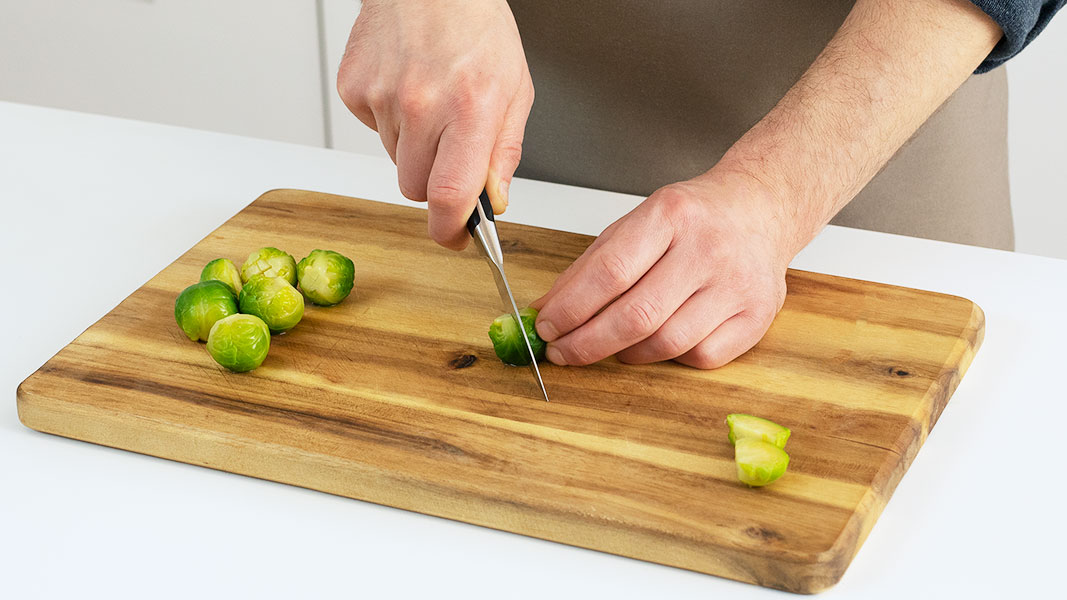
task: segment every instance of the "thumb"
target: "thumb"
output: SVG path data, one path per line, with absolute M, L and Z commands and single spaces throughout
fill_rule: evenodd
M 508 206 L 510 184 L 521 158 L 525 127 L 532 104 L 532 92 L 514 100 L 505 115 L 502 130 L 498 136 L 491 155 L 486 184 L 486 189 L 495 214 L 502 214 Z

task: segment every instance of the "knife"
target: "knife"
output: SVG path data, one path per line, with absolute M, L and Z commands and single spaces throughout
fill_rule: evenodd
M 529 365 L 545 401 L 549 400 L 537 363 L 533 350 L 525 333 L 525 328 L 503 269 L 503 256 L 492 208 L 487 192 L 483 190 L 474 210 L 467 222 L 467 228 L 471 235 L 479 252 L 486 258 L 491 270 L 502 302 L 506 310 L 512 314 L 519 328 L 523 342 L 530 360 Z

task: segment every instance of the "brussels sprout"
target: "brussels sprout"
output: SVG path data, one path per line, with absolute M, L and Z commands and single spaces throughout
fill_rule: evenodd
M 350 259 L 336 252 L 316 249 L 297 264 L 297 276 L 300 288 L 314 304 L 329 306 L 341 302 L 352 290 L 354 282 L 354 264 Z
M 773 482 L 784 474 L 788 465 L 789 457 L 786 452 L 774 444 L 755 438 L 739 438 L 735 445 L 735 460 L 739 480 L 748 485 L 754 487 L 764 486 Z
M 495 318 L 490 327 L 488 333 L 497 355 L 504 363 L 516 366 L 522 366 L 530 364 L 529 356 L 521 337 L 522 333 L 512 314 L 505 314 Z M 519 311 L 525 333 L 537 361 L 543 361 L 545 354 L 546 344 L 537 333 L 535 327 L 535 321 L 538 313 L 536 309 L 528 307 Z
M 201 273 L 200 277 L 200 281 L 218 280 L 228 285 L 232 290 L 235 296 L 240 293 L 242 286 L 242 281 L 240 273 L 233 262 L 224 258 L 218 258 L 207 263 Z
M 185 334 L 193 341 L 207 340 L 211 327 L 220 319 L 237 313 L 238 309 L 234 294 L 227 284 L 215 280 L 209 280 L 189 286 L 178 295 L 175 304 L 175 319 Z
M 739 439 L 750 438 L 760 439 L 783 449 L 791 433 L 789 429 L 766 419 L 745 414 L 731 414 L 726 417 L 726 422 L 730 429 L 728 439 L 732 445 Z
M 257 316 L 266 323 L 271 333 L 279 333 L 289 330 L 301 320 L 304 310 L 303 296 L 283 278 L 263 275 L 255 275 L 246 282 L 240 294 L 239 307 L 241 312 Z
M 244 314 L 235 314 L 219 320 L 211 327 L 207 342 L 207 349 L 216 362 L 233 372 L 247 372 L 260 366 L 266 357 L 270 346 L 270 333 L 266 323 L 257 316 Z
M 248 283 L 253 276 L 262 274 L 271 277 L 281 277 L 291 285 L 295 286 L 297 282 L 296 275 L 296 263 L 294 258 L 285 252 L 273 247 L 264 247 L 250 254 L 241 269 L 241 277 L 244 283 Z

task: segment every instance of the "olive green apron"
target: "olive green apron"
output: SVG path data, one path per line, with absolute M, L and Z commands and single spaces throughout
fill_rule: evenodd
M 666 184 L 690 178 L 708 170 L 741 135 L 771 109 L 816 57 L 844 19 L 852 1 L 770 1 L 512 0 L 511 5 L 521 33 L 537 95 L 527 127 L 519 176 L 608 190 L 645 195 Z M 914 136 L 856 198 L 832 222 L 840 225 L 1004 249 L 1013 248 L 1007 157 L 1007 88 L 1004 68 L 969 79 Z

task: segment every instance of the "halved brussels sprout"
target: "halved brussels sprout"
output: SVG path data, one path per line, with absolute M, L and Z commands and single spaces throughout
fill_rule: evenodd
M 207 342 L 207 348 L 210 354 L 220 365 L 234 372 L 247 372 L 259 367 L 267 356 L 270 344 L 270 333 L 266 323 L 257 316 L 245 314 L 235 314 L 219 320 L 211 327 Z
M 760 439 L 783 449 L 790 436 L 791 430 L 767 419 L 745 414 L 731 414 L 726 417 L 726 422 L 730 429 L 728 438 L 732 445 L 739 439 L 748 438 Z
M 238 313 L 238 308 L 233 292 L 228 285 L 216 280 L 210 280 L 193 284 L 181 292 L 175 302 L 175 318 L 182 331 L 193 341 L 206 341 L 212 326 L 220 319 Z
M 242 281 L 240 273 L 235 264 L 230 260 L 223 258 L 218 258 L 207 263 L 201 273 L 200 277 L 200 281 L 218 280 L 230 286 L 235 296 L 240 293 L 242 286 Z
M 314 304 L 329 306 L 339 303 L 351 292 L 354 282 L 354 262 L 337 252 L 315 249 L 297 264 L 297 276 L 300 288 Z
M 254 275 L 265 275 L 269 277 L 280 277 L 292 285 L 296 286 L 296 261 L 290 254 L 273 247 L 264 247 L 250 254 L 241 269 L 242 282 L 247 283 Z
M 735 461 L 737 468 L 737 474 L 740 481 L 752 487 L 764 486 L 778 480 L 785 472 L 789 462 L 789 457 L 786 452 L 774 444 L 755 438 L 741 438 L 736 441 L 735 448 Z
M 498 317 L 491 324 L 488 333 L 498 357 L 506 364 L 517 366 L 524 366 L 530 364 L 529 356 L 521 337 L 525 333 L 535 357 L 538 362 L 543 361 L 545 354 L 546 344 L 537 333 L 535 323 L 538 313 L 536 309 L 528 307 L 519 311 L 523 326 L 520 330 L 513 315 L 505 314 Z
M 289 330 L 299 322 L 303 315 L 304 309 L 303 296 L 283 278 L 263 275 L 255 275 L 246 282 L 240 294 L 239 307 L 241 312 L 257 316 L 265 322 L 271 333 L 279 333 Z

